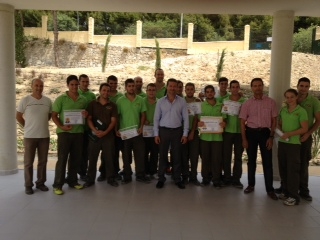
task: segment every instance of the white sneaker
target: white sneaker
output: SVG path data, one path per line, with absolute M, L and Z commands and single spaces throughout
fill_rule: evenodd
M 284 205 L 291 206 L 297 205 L 300 203 L 294 198 L 288 197 L 287 199 L 283 201 Z

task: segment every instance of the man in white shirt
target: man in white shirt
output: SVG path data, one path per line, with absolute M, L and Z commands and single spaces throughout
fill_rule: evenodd
M 45 185 L 46 179 L 46 173 L 47 159 L 50 139 L 49 126 L 48 122 L 51 117 L 52 104 L 50 99 L 42 95 L 44 84 L 41 79 L 34 79 L 32 82 L 32 94 L 25 97 L 19 103 L 16 114 L 16 118 L 20 125 L 24 127 L 24 144 L 25 148 L 24 159 L 25 192 L 28 196 L 34 193 L 32 188 L 33 186 L 33 164 L 36 151 L 38 155 L 37 176 L 36 187 L 37 188 L 42 191 L 48 191 L 48 187 Z

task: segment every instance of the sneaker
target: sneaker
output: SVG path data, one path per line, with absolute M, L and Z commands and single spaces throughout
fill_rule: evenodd
M 300 194 L 302 193 L 299 194 L 301 198 L 307 201 L 312 201 L 312 196 L 311 196 L 308 194 Z
M 300 203 L 294 198 L 288 197 L 287 199 L 283 201 L 283 204 L 289 206 L 290 206 L 298 205 Z
M 53 188 L 54 193 L 57 195 L 63 195 L 64 193 L 62 189 L 60 188 Z
M 32 195 L 34 192 L 32 188 L 33 187 L 25 187 L 25 193 L 28 195 Z
M 278 196 L 279 199 L 284 200 L 288 199 L 289 198 L 286 194 L 282 193 Z
M 136 177 L 136 181 L 146 183 L 150 183 L 151 182 L 150 178 L 146 176 L 141 176 L 143 177 Z
M 84 186 L 78 183 L 72 186 L 69 186 L 73 188 L 74 188 L 78 190 L 80 190 L 84 188 Z
M 42 184 L 43 185 L 39 185 L 35 187 L 41 191 L 48 191 L 49 189 L 46 185 Z
M 196 179 L 189 179 L 189 183 L 191 183 L 197 186 L 200 186 L 202 184 Z
M 118 187 L 119 186 L 118 182 L 114 179 L 110 180 L 108 180 L 108 184 L 109 184 L 114 187 Z
M 243 184 L 239 181 L 235 181 L 237 182 L 233 182 L 232 185 L 234 187 L 239 189 L 243 189 Z

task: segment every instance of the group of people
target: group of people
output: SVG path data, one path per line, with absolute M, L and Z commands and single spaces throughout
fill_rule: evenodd
M 236 80 L 229 81 L 224 77 L 219 79 L 219 91 L 212 85 L 208 85 L 195 97 L 195 84 L 190 82 L 184 85 L 181 81 L 171 78 L 164 82 L 164 71 L 158 68 L 155 72 L 155 82 L 146 85 L 146 92 L 143 91 L 143 79 L 139 77 L 125 80 L 125 93 L 118 92 L 118 78 L 112 74 L 100 85 L 98 98 L 89 89 L 89 77 L 83 74 L 78 77 L 70 74 L 67 78 L 68 91 L 58 97 L 52 104 L 50 99 L 42 95 L 44 85 L 42 79 L 34 79 L 31 84 L 32 94 L 22 99 L 18 105 L 16 119 L 24 128 L 24 140 L 25 194 L 33 194 L 33 164 L 36 151 L 38 152 L 38 160 L 36 188 L 42 191 L 47 191 L 46 180 L 46 166 L 50 139 L 48 127 L 48 122 L 51 118 L 57 127 L 58 150 L 53 189 L 55 194 L 60 195 L 64 193 L 62 187 L 66 182 L 71 188 L 80 189 L 90 187 L 95 184 L 99 154 L 101 153 L 100 175 L 96 181 L 106 181 L 112 186 L 117 187 L 119 183 L 126 184 L 131 183 L 133 172 L 131 166 L 134 160 L 136 181 L 149 184 L 158 174 L 157 189 L 164 188 L 166 176 L 170 174 L 177 187 L 183 190 L 188 182 L 200 186 L 207 186 L 211 184 L 217 189 L 230 185 L 243 190 L 243 185 L 240 180 L 242 176 L 242 155 L 245 148 L 248 156 L 248 185 L 244 190 L 245 195 L 253 192 L 255 187 L 255 177 L 258 146 L 261 154 L 267 196 L 274 200 L 282 199 L 285 205 L 298 205 L 301 198 L 312 202 L 308 186 L 308 166 L 311 159 L 312 133 L 318 129 L 320 122 L 320 107 L 319 100 L 309 94 L 310 82 L 308 78 L 300 78 L 296 89 L 289 89 L 284 93 L 285 103 L 279 112 L 275 101 L 263 93 L 264 86 L 262 78 L 253 78 L 250 85 L 254 96 L 246 100 L 240 90 L 240 83 Z M 274 190 L 273 181 L 272 150 L 274 143 L 275 133 L 279 134 L 278 151 L 279 170 L 281 179 L 281 186 Z M 197 177 L 199 156 L 201 160 L 201 182 Z M 120 167 L 120 151 L 122 155 L 123 170 Z M 85 184 L 78 183 L 78 174 Z M 232 168 L 232 156 L 234 161 Z

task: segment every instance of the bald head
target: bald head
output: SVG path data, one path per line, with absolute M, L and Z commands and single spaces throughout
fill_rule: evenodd
M 31 83 L 32 93 L 33 96 L 38 96 L 38 97 L 42 95 L 43 90 L 44 86 L 44 84 L 42 80 L 38 78 L 34 78 L 36 79 L 33 79 Z
M 143 81 L 142 77 L 138 76 L 134 78 L 135 90 L 139 92 L 140 91 L 141 91 L 143 83 Z

